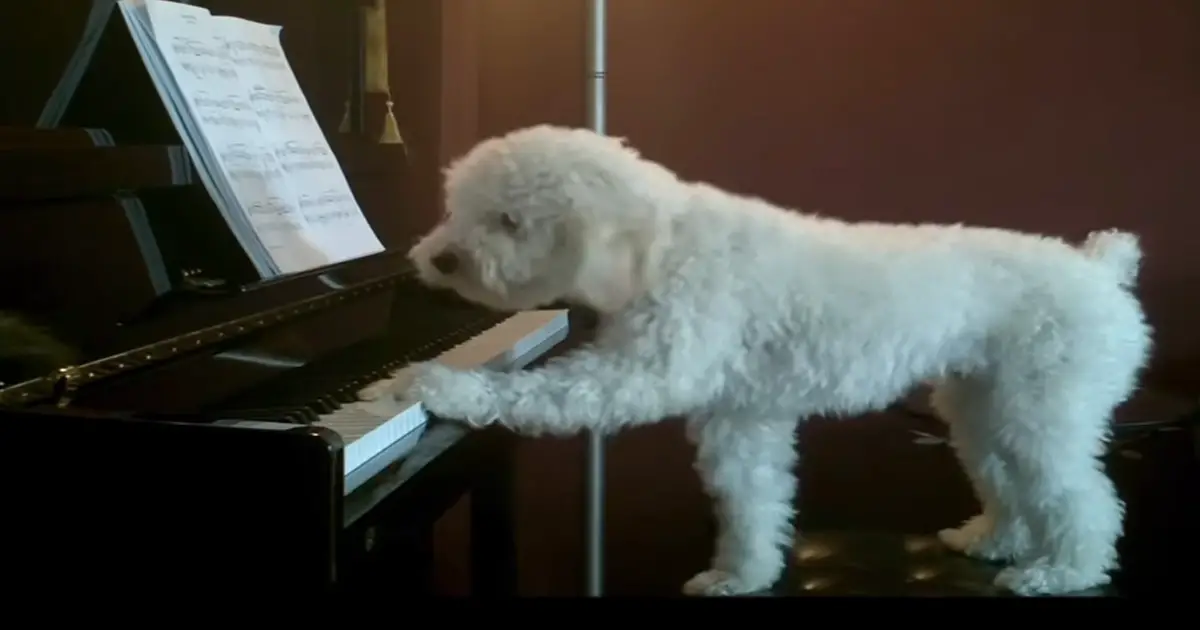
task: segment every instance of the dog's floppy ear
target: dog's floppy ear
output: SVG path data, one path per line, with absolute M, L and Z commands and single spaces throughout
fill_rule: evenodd
M 578 277 L 576 289 L 577 297 L 589 307 L 601 313 L 610 313 L 618 311 L 650 289 L 657 278 L 658 262 L 662 249 L 662 233 L 649 225 L 640 230 L 631 225 L 624 228 L 600 234 L 587 244 L 583 264 Z
M 588 253 L 580 276 L 578 289 L 583 302 L 588 306 L 601 313 L 608 313 L 619 311 L 638 294 L 637 272 L 637 260 L 631 244 L 619 238 L 596 244 L 594 249 Z

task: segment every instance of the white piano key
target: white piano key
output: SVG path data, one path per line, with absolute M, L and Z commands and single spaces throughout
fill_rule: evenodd
M 337 432 L 344 439 L 345 447 L 343 454 L 346 493 L 353 489 L 350 482 L 353 472 L 386 451 L 393 462 L 404 455 L 388 448 L 423 427 L 428 422 L 425 410 L 419 402 L 399 399 L 412 380 L 412 368 L 406 367 L 394 372 L 387 378 L 367 386 L 360 393 L 361 400 L 346 404 L 320 418 L 316 424 Z M 465 369 L 483 367 L 500 370 L 521 368 L 539 357 L 566 337 L 568 330 L 567 311 L 528 311 L 516 314 L 474 337 L 444 352 L 433 360 L 447 366 Z M 363 482 L 362 475 L 355 475 L 354 488 Z M 372 467 L 381 469 L 389 463 L 371 462 Z

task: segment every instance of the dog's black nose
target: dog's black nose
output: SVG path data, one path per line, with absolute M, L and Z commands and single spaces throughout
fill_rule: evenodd
M 440 273 L 444 275 L 449 275 L 455 273 L 459 265 L 459 258 L 452 252 L 443 251 L 432 258 L 431 261 L 432 266 Z

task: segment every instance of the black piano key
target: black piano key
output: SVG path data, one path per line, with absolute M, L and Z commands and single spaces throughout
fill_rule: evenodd
M 323 415 L 331 413 L 340 407 L 342 403 L 329 394 L 323 394 L 308 403 L 308 407 L 318 414 Z
M 371 372 L 384 358 L 377 356 L 380 352 L 376 351 L 350 361 L 325 366 L 296 381 L 294 385 L 297 396 L 296 400 L 303 402 L 317 413 L 322 414 L 331 413 L 348 401 L 342 390 L 355 383 L 357 375 Z
M 350 379 L 339 388 L 340 396 L 344 397 L 348 396 L 355 397 L 358 391 L 371 384 L 391 377 L 393 373 L 403 367 L 406 362 L 400 361 L 391 361 L 372 370 Z
M 312 404 L 319 399 L 319 394 L 314 394 L 312 389 L 296 389 L 291 391 L 285 390 L 279 393 L 281 394 L 261 402 L 270 408 L 305 409 L 306 414 L 318 415 L 326 413 L 319 404 Z
M 275 397 L 271 404 L 276 405 L 286 404 L 305 408 L 314 414 L 323 415 L 333 412 L 346 403 L 356 399 L 359 388 L 351 388 L 345 394 L 341 393 L 341 385 L 328 385 L 315 381 L 311 381 L 297 386 L 287 395 L 282 395 Z
M 280 417 L 286 418 L 291 422 L 297 424 L 311 424 L 319 421 L 319 417 L 312 410 L 302 406 L 281 406 L 276 409 Z
M 331 398 L 340 405 L 338 406 L 354 402 L 358 399 L 358 392 L 361 388 L 350 385 L 343 385 L 337 389 L 331 394 Z
M 232 409 L 210 415 L 217 419 L 248 420 L 266 421 L 297 424 L 305 424 L 305 415 L 295 413 L 291 408 L 285 408 L 252 408 Z
M 448 312 L 427 313 L 427 317 L 404 323 L 405 328 L 385 337 L 370 339 L 342 349 L 287 372 L 219 406 L 220 408 L 255 409 L 265 414 L 275 414 L 292 422 L 306 423 L 316 421 L 319 416 L 331 413 L 342 406 L 358 400 L 358 392 L 370 384 L 390 377 L 397 370 L 412 362 L 429 360 L 487 330 L 510 316 L 476 309 L 453 309 Z

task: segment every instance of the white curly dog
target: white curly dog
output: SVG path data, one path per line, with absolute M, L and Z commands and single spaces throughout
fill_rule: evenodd
M 600 311 L 603 324 L 593 343 L 532 370 L 508 373 L 421 364 L 407 395 L 422 400 L 433 414 L 481 426 L 496 422 L 525 434 L 603 432 L 684 416 L 699 453 L 696 468 L 715 503 L 720 527 L 711 566 L 683 585 L 687 594 L 732 595 L 765 590 L 781 577 L 793 534 L 797 423 L 816 414 L 851 416 L 886 407 L 923 382 L 934 382 L 933 406 L 949 424 L 956 451 L 983 505 L 982 514 L 939 534 L 945 545 L 975 557 L 1011 561 L 996 583 L 1019 594 L 1061 594 L 1105 584 L 1115 566 L 1124 508 L 1099 460 L 1109 433 L 1111 412 L 1130 395 L 1151 349 L 1150 330 L 1132 290 L 1141 254 L 1136 236 L 1118 231 L 1095 232 L 1079 248 L 1055 238 L 963 226 L 857 224 L 803 214 L 701 183 L 687 182 L 617 140 L 585 130 L 538 126 L 484 141 L 446 170 L 446 217 L 410 253 L 423 281 L 497 310 L 525 310 L 564 300 Z

